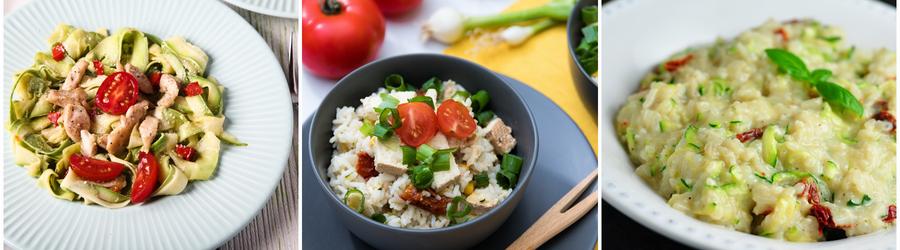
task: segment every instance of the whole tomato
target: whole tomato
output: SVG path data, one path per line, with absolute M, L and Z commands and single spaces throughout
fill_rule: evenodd
M 376 3 L 381 11 L 382 14 L 389 17 L 398 16 L 406 13 L 420 6 L 423 0 L 375 0 Z
M 302 61 L 305 67 L 313 73 L 322 77 L 336 79 L 341 77 L 375 58 L 384 40 L 385 22 L 376 5 L 370 0 L 302 0 Z

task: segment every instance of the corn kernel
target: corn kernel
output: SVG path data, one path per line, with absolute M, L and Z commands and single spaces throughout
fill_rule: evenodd
M 474 191 L 474 182 L 469 182 L 466 186 L 464 192 L 465 195 L 471 195 Z

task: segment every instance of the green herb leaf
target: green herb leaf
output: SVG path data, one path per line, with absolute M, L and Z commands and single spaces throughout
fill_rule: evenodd
M 774 48 L 775 49 L 766 49 L 765 51 L 770 60 L 778 66 L 778 68 L 785 72 L 792 77 L 797 80 L 805 80 L 809 79 L 809 71 L 802 59 L 788 51 L 787 50 Z
M 862 116 L 864 111 L 861 104 L 851 92 L 837 84 L 827 81 L 816 83 L 815 87 L 819 93 L 828 104 L 830 104 L 833 110 L 846 114 L 847 112 L 851 112 L 857 116 Z
M 814 85 L 821 82 L 828 81 L 828 79 L 832 76 L 832 72 L 830 70 L 824 69 L 816 69 L 811 73 L 810 78 L 810 82 Z

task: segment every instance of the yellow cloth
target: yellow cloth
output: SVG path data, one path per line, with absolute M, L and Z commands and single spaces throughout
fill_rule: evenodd
M 561 23 L 532 37 L 517 47 L 511 47 L 505 44 L 495 45 L 480 45 L 475 49 L 475 43 L 470 39 L 464 39 L 446 49 L 444 53 L 468 59 L 484 66 L 494 71 L 511 77 L 527 84 L 553 101 L 563 109 L 576 123 L 590 143 L 596 153 L 598 149 L 598 130 L 597 123 L 590 111 L 583 105 L 570 72 L 569 65 L 570 56 L 568 50 L 565 23 Z M 504 11 L 516 10 L 544 5 L 548 0 L 519 0 Z

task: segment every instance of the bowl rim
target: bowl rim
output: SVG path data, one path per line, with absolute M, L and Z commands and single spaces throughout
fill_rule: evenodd
M 573 27 L 577 24 L 575 22 L 581 22 L 581 8 L 577 8 L 583 3 L 593 2 L 597 0 L 579 0 L 573 7 L 567 20 L 566 25 L 567 41 L 568 53 L 581 74 L 586 78 L 596 87 L 599 85 L 596 78 L 592 77 L 585 70 L 578 60 L 578 56 L 575 52 L 575 49 L 577 46 L 574 38 L 579 37 L 583 39 L 583 35 L 580 35 L 580 30 L 576 31 L 573 31 Z M 598 7 L 599 9 L 599 4 L 595 3 Z M 584 5 L 590 5 L 589 3 Z M 599 69 L 599 63 L 598 65 L 598 71 Z M 578 18 L 573 18 L 577 16 Z M 580 40 L 577 42 L 580 43 Z
M 412 53 L 382 58 L 368 63 L 354 70 L 342 78 L 336 83 L 335 88 L 347 83 L 346 80 L 378 64 L 401 59 L 422 57 L 428 60 L 445 60 L 457 62 L 471 66 L 490 75 L 494 82 L 500 82 L 502 86 L 508 89 L 513 93 L 513 97 L 523 105 L 527 120 L 527 126 L 532 127 L 534 157 L 525 161 L 523 169 L 527 168 L 523 176 L 521 172 L 517 187 L 513 189 L 509 196 L 502 201 L 494 208 L 483 214 L 465 222 L 440 228 L 421 229 L 396 227 L 381 223 L 377 223 L 370 218 L 352 210 L 339 200 L 320 173 L 312 150 L 313 144 L 312 137 L 315 120 L 321 119 L 318 114 L 326 107 L 320 105 L 310 119 L 310 129 L 305 139 L 310 147 L 304 150 L 310 160 L 316 178 L 320 188 L 329 197 L 331 202 L 337 203 L 339 208 L 354 215 L 354 217 L 380 229 L 413 234 L 426 234 L 450 232 L 464 229 L 477 224 L 496 214 L 501 207 L 507 206 L 512 198 L 523 192 L 536 165 L 540 145 L 535 121 L 531 110 L 521 95 L 504 80 L 492 71 L 476 63 L 458 57 L 433 53 Z M 338 94 L 334 91 L 330 91 L 323 99 L 323 104 L 327 99 L 335 98 Z

